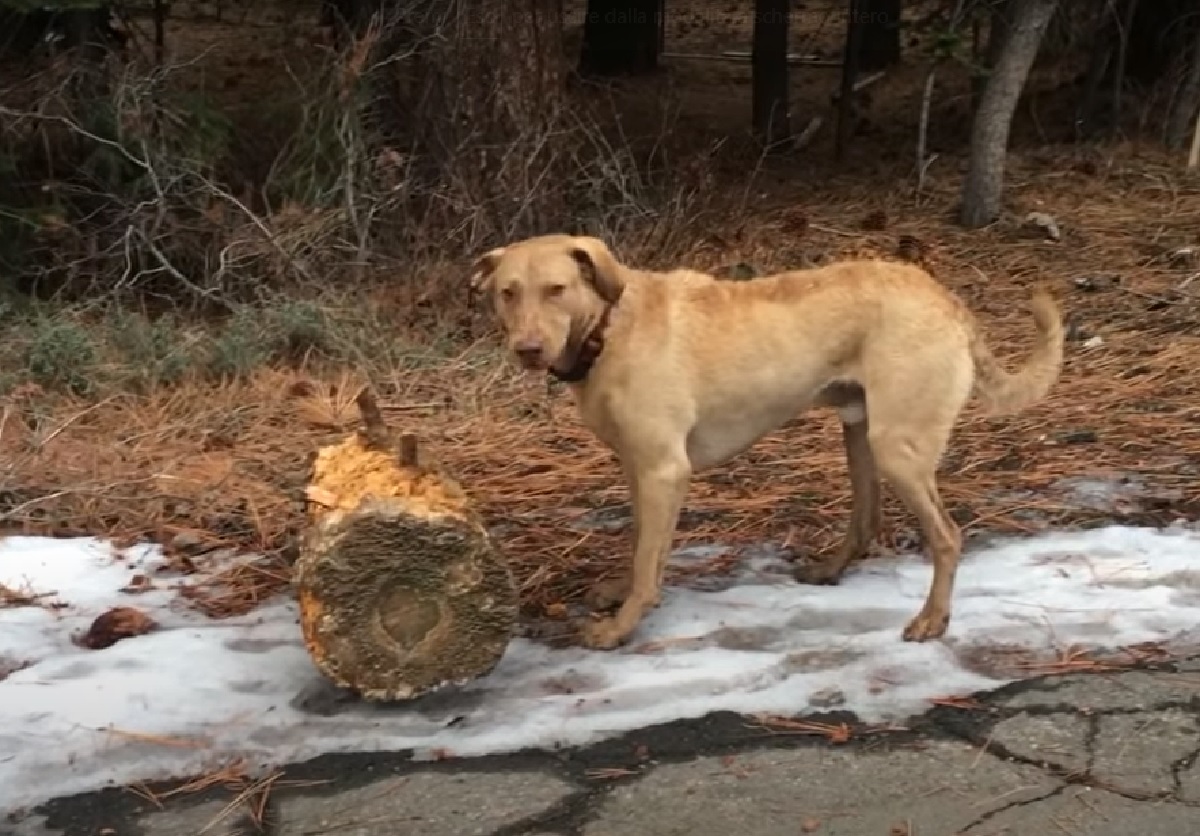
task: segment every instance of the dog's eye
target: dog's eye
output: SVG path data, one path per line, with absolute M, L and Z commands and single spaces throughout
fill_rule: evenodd
M 506 302 L 511 302 L 516 296 L 514 289 L 510 287 L 505 287 L 500 292 L 501 299 Z
M 546 287 L 546 295 L 549 297 L 561 297 L 565 292 L 566 286 L 562 284 L 556 284 Z

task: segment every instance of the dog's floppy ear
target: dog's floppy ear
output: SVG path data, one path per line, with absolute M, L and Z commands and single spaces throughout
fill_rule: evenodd
M 570 254 L 579 265 L 584 278 L 591 284 L 601 298 L 610 304 L 615 304 L 620 297 L 625 287 L 624 269 L 606 245 L 598 239 L 585 236 L 573 238 Z
M 494 271 L 505 251 L 505 247 L 498 247 L 479 256 L 475 261 L 472 268 L 472 272 L 469 282 L 469 289 L 472 294 L 484 292 L 489 289 L 493 276 Z

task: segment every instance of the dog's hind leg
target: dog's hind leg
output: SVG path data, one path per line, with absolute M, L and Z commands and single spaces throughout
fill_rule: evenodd
M 881 527 L 882 514 L 880 481 L 868 438 L 868 423 L 864 404 L 860 401 L 839 407 L 838 411 L 842 421 L 842 431 L 852 492 L 852 509 L 848 528 L 842 544 L 836 552 L 816 561 L 798 567 L 794 575 L 799 582 L 812 584 L 834 584 L 838 582 L 847 566 L 853 561 L 865 556 Z
M 903 638 L 907 641 L 923 641 L 941 637 L 949 626 L 951 602 L 962 541 L 958 527 L 947 513 L 940 499 L 935 480 L 934 463 L 908 449 L 904 442 L 885 438 L 871 439 L 877 461 L 882 473 L 902 501 L 917 518 L 933 563 L 933 577 L 926 601 L 921 610 L 904 629 Z
M 960 530 L 946 511 L 940 498 L 936 482 L 936 471 L 958 413 L 969 395 L 971 382 L 969 374 L 956 374 L 952 367 L 940 376 L 914 363 L 913 368 L 922 372 L 924 389 L 895 372 L 877 389 L 867 389 L 872 425 L 868 433 L 871 450 L 879 473 L 917 519 L 933 564 L 933 577 L 924 607 L 902 631 L 905 641 L 923 641 L 941 637 L 948 627 L 951 611 L 951 602 L 962 541 Z M 920 399 L 912 397 L 914 392 L 921 392 Z

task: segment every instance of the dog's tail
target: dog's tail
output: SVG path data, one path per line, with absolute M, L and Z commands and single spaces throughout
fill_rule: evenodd
M 980 330 L 976 328 L 971 339 L 970 350 L 976 371 L 976 390 L 988 415 L 998 415 L 1019 412 L 1043 398 L 1059 376 L 1063 359 L 1064 331 L 1060 309 L 1048 290 L 1039 286 L 1033 290 L 1031 305 L 1037 336 L 1032 353 L 1023 368 L 1014 373 L 1007 371 L 998 361 Z

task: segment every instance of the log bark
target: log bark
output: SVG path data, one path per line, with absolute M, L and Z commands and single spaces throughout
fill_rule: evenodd
M 386 426 L 368 389 L 357 399 L 365 427 L 341 442 L 318 450 L 307 491 L 308 520 L 295 570 L 304 642 L 317 668 L 336 685 L 373 701 L 403 700 L 485 675 L 498 663 L 515 631 L 519 601 L 512 575 L 458 482 L 439 468 L 421 460 L 414 436 L 396 437 Z
M 974 119 L 968 170 L 963 186 L 960 223 L 967 228 L 978 228 L 993 222 L 999 215 L 1002 201 L 1006 153 L 1013 115 L 1044 34 L 1057 5 L 1057 0 L 1018 0 L 1013 11 L 1012 25 L 996 65 L 990 75 Z

